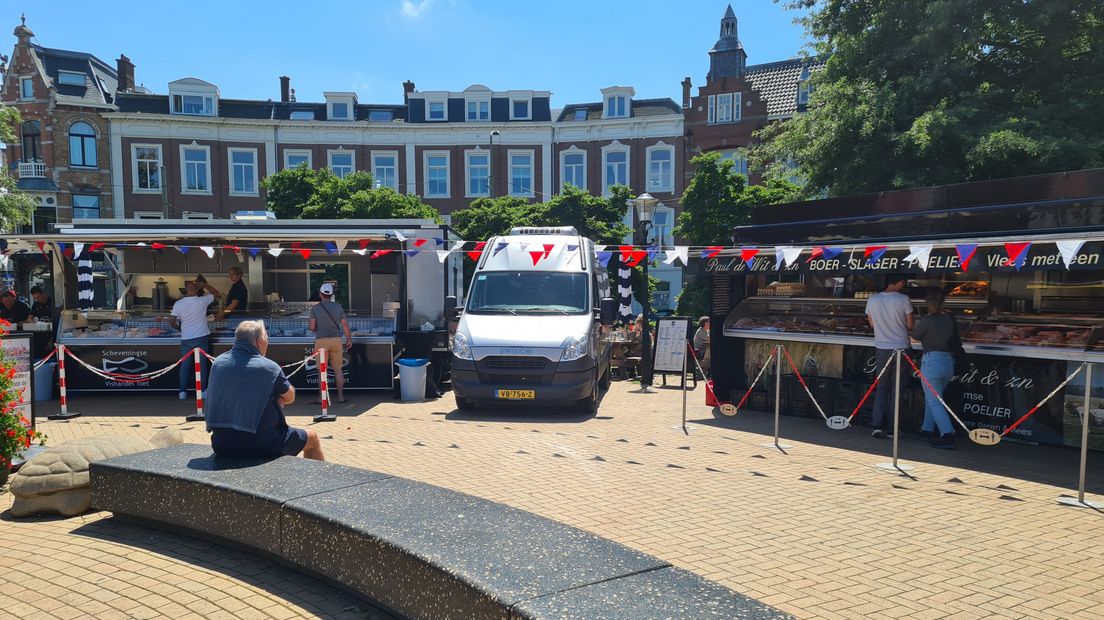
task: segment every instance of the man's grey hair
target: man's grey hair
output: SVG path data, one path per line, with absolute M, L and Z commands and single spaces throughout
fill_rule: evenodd
M 258 320 L 248 320 L 240 323 L 235 330 L 235 340 L 240 342 L 247 343 L 255 347 L 259 346 L 259 343 L 262 338 L 267 338 L 265 327 L 263 322 Z

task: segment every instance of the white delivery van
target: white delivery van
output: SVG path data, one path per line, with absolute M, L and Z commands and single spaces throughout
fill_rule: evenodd
M 615 302 L 610 296 L 608 271 L 597 262 L 592 240 L 579 236 L 573 227 L 546 228 L 514 228 L 509 235 L 488 239 L 479 259 L 453 339 L 452 384 L 458 409 L 469 409 L 476 404 L 532 402 L 542 404 L 570 404 L 587 413 L 596 411 L 599 391 L 609 387 L 610 378 L 610 347 L 604 336 L 615 317 Z

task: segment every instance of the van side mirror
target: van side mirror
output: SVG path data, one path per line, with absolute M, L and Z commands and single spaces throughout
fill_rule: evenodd
M 611 325 L 616 321 L 617 303 L 613 298 L 607 297 L 600 300 L 600 310 L 599 314 L 600 324 L 606 326 Z

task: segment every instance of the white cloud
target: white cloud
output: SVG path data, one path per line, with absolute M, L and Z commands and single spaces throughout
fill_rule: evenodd
M 433 0 L 401 0 L 401 14 L 408 19 L 418 19 L 428 11 L 433 3 Z

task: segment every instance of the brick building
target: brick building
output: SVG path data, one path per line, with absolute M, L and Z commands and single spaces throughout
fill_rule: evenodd
M 18 185 L 38 200 L 32 229 L 45 231 L 51 222 L 68 222 L 73 218 L 111 216 L 114 192 L 110 182 L 110 151 L 107 122 L 102 114 L 113 109 L 116 89 L 125 87 L 116 70 L 91 54 L 44 47 L 33 42 L 34 33 L 22 22 L 13 32 L 17 40 L 8 66 L 3 69 L 3 83 L 0 98 L 5 104 L 19 110 L 23 121 L 16 129 L 17 142 L 8 148 L 6 162 Z M 133 82 L 133 66 L 123 55 L 119 65 L 128 67 L 131 86 Z

